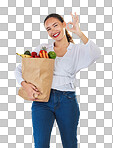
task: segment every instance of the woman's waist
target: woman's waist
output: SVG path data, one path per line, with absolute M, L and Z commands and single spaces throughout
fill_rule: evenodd
M 52 87 L 57 86 L 65 85 L 66 84 L 70 84 L 68 83 L 72 84 L 72 88 L 76 88 L 75 87 L 74 85 L 78 86 L 76 78 L 73 76 L 71 77 L 67 76 L 63 76 L 53 75 Z
M 56 81 L 59 83 L 68 82 L 70 82 L 76 78 L 71 76 L 70 78 L 70 76 L 60 75 L 53 75 L 53 81 L 57 82 Z

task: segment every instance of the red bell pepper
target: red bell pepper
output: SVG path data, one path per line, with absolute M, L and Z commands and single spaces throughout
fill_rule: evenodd
M 33 52 L 32 51 L 31 56 L 35 57 L 36 54 L 37 56 L 37 52 Z

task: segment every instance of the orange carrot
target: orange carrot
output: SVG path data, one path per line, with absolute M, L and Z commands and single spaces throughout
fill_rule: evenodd
M 48 55 L 48 53 L 46 53 L 46 57 L 49 58 Z
M 42 53 L 39 53 L 41 59 L 42 57 L 43 59 Z
M 46 59 L 45 51 L 42 51 L 44 59 L 45 57 Z

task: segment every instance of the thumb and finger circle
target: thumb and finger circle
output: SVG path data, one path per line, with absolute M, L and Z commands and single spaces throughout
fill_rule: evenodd
M 70 23 L 72 26 L 73 24 L 71 21 L 67 23 L 67 27 L 70 31 L 71 28 L 69 28 Z

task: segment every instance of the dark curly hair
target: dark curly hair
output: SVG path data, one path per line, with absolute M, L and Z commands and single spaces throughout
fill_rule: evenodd
M 52 17 L 57 18 L 62 24 L 64 21 L 64 20 L 62 16 L 58 14 L 54 13 L 49 14 L 47 17 L 46 17 L 44 21 L 44 25 L 45 25 L 45 21 L 49 18 Z M 68 32 L 66 28 L 65 27 L 65 32 L 68 42 L 71 42 L 75 44 L 71 36 Z

